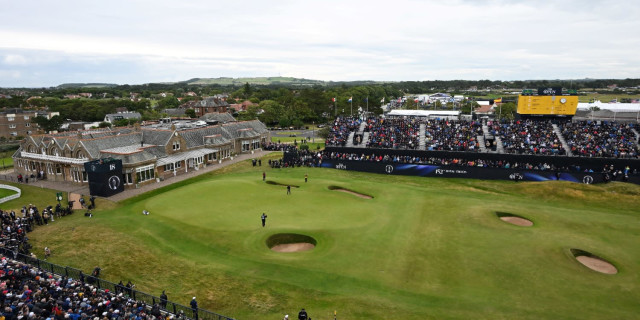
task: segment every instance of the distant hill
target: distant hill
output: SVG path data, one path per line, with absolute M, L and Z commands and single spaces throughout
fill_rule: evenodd
M 221 77 L 217 78 L 197 78 L 184 81 L 188 84 L 193 85 L 221 85 L 225 86 L 232 85 L 242 85 L 246 83 L 254 85 L 307 85 L 311 86 L 316 85 L 326 85 L 325 81 L 295 78 L 291 77 L 252 77 L 240 78 Z
M 327 86 L 338 85 L 343 83 L 352 85 L 356 84 L 360 85 L 365 84 L 370 84 L 383 83 L 379 82 L 366 80 L 362 81 L 348 81 L 342 82 L 317 80 L 289 77 L 250 77 L 240 78 L 221 77 L 217 78 L 194 78 L 183 82 L 192 85 L 210 85 L 233 86 L 239 86 L 248 83 L 252 85 L 260 85 L 267 86 L 271 85 L 294 86 Z
M 102 83 L 67 83 L 56 86 L 58 89 L 73 88 L 96 88 L 115 87 L 119 84 Z

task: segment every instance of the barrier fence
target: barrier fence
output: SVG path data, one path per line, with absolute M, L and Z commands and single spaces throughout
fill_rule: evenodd
M 127 288 L 112 282 L 99 278 L 93 277 L 82 272 L 81 270 L 66 266 L 61 266 L 4 248 L 0 248 L 0 253 L 15 260 L 34 266 L 43 271 L 74 279 L 80 279 L 83 274 L 85 278 L 85 282 L 90 283 L 101 290 L 107 289 L 112 292 L 128 294 L 132 299 L 143 302 L 148 305 L 160 304 L 161 298 L 156 296 L 140 291 L 131 288 Z M 189 319 L 208 320 L 234 320 L 234 319 L 203 309 L 199 308 L 195 311 L 189 306 L 183 305 L 167 300 L 165 311 L 178 315 L 183 314 Z

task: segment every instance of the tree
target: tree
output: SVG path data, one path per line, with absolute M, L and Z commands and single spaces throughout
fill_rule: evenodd
M 98 126 L 100 128 L 104 128 L 111 127 L 112 125 L 111 123 L 103 121 L 104 122 L 100 122 Z
M 284 113 L 284 106 L 275 101 L 271 100 L 265 100 L 260 102 L 259 106 L 263 111 L 263 113 L 259 115 L 259 120 L 268 125 L 272 125 L 278 123 L 281 117 Z
M 185 114 L 191 118 L 196 118 L 197 116 L 195 110 L 191 108 L 185 110 Z
M 32 122 L 35 123 L 46 132 L 58 131 L 64 121 L 62 117 L 61 117 L 57 115 L 47 119 L 48 118 L 42 116 L 38 116 L 34 118 L 32 118 Z
M 243 88 L 244 94 L 244 98 L 247 99 L 252 96 L 253 91 L 249 83 L 247 82 L 246 82 Z
M 507 102 L 509 103 L 502 103 L 498 108 L 498 115 L 500 119 L 506 119 L 510 120 L 514 119 L 516 109 L 516 105 L 512 102 Z

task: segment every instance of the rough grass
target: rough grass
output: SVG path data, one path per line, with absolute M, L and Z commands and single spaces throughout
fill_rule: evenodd
M 268 319 L 291 315 L 304 306 L 314 319 L 331 319 L 335 310 L 342 319 L 548 319 L 571 318 L 594 319 L 632 319 L 638 314 L 640 253 L 636 248 L 640 241 L 639 186 L 620 183 L 587 185 L 559 182 L 525 183 L 390 176 L 318 168 L 269 169 L 264 158 L 262 167 L 252 167 L 249 160 L 115 204 L 100 204 L 93 219 L 74 214 L 30 234 L 37 254 L 46 246 L 53 248 L 52 262 L 89 270 L 100 264 L 105 278 L 115 282 L 131 280 L 140 290 L 156 294 L 166 289 L 170 299 L 185 304 L 195 295 L 202 307 L 240 319 Z M 294 233 L 313 237 L 318 242 L 315 250 L 283 254 L 270 251 L 265 241 L 275 233 Z M 587 251 L 613 262 L 621 271 L 616 275 L 602 275 L 585 267 L 572 258 L 571 247 Z M 496 210 L 529 217 L 536 225 L 525 229 L 500 222 Z M 56 192 L 30 187 L 23 189 L 26 199 L 52 196 Z M 328 189 L 333 184 L 374 196 L 368 200 Z M 263 169 L 272 181 L 300 186 L 287 195 L 283 187 L 262 182 Z M 260 213 L 268 213 L 267 227 L 261 228 Z M 152 212 L 148 217 L 141 214 L 142 208 Z M 309 183 L 304 183 L 304 174 L 309 174 Z

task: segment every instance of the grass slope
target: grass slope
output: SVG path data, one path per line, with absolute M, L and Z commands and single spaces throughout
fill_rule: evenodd
M 199 177 L 124 202 L 111 209 L 99 210 L 92 219 L 74 214 L 30 234 L 37 254 L 45 245 L 53 249 L 52 262 L 88 270 L 99 264 L 106 278 L 114 282 L 132 280 L 140 290 L 157 294 L 166 289 L 170 299 L 186 304 L 194 294 L 202 307 L 240 319 L 264 319 L 281 317 L 305 307 L 313 319 L 332 319 L 335 309 L 341 319 L 457 319 L 480 318 L 494 319 L 633 318 L 638 313 L 640 252 L 636 249 L 640 239 L 640 226 L 637 208 L 640 203 L 639 186 L 617 183 L 599 186 L 555 182 L 515 184 L 511 182 L 389 176 L 325 169 L 283 169 L 253 168 L 246 162 L 229 169 Z M 300 233 L 314 237 L 319 244 L 313 251 L 294 253 L 273 253 L 264 243 L 270 235 L 282 232 Z M 569 248 L 580 248 L 607 259 L 617 266 L 619 275 L 604 275 L 586 268 L 570 256 Z M 532 220 L 536 225 L 527 229 L 499 221 L 494 211 L 511 212 Z M 346 193 L 329 190 L 328 186 L 338 186 L 372 195 L 374 199 L 365 199 Z M 261 171 L 267 171 L 267 181 L 301 186 L 287 196 L 285 187 L 262 182 Z M 267 228 L 260 227 L 260 213 L 268 213 Z M 309 173 L 309 183 L 304 184 L 303 174 Z M 148 209 L 152 215 L 142 216 L 141 210 Z

